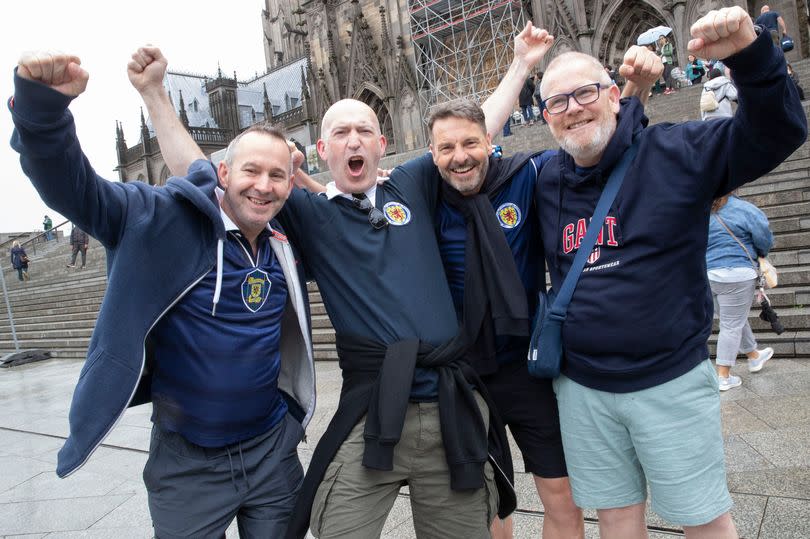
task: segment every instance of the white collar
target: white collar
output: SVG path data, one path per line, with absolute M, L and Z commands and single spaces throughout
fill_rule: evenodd
M 352 194 L 341 191 L 336 185 L 334 181 L 327 183 L 325 195 L 329 201 L 338 196 L 341 196 L 349 200 L 352 200 Z M 365 191 L 367 197 L 371 202 L 374 206 L 376 202 L 375 198 L 377 186 L 381 184 L 388 179 L 378 177 L 376 183 L 372 187 Z

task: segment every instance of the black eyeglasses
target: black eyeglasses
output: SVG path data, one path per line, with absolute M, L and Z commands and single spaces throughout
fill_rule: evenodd
M 387 227 L 389 224 L 382 211 L 375 207 L 366 196 L 366 194 L 352 194 L 352 202 L 354 203 L 355 207 L 368 214 L 368 220 L 374 229 L 378 230 Z
M 611 85 L 604 85 L 598 82 L 594 82 L 577 88 L 571 92 L 558 94 L 552 96 L 542 101 L 544 108 L 551 114 L 557 114 L 565 112 L 568 108 L 571 96 L 580 105 L 586 105 L 594 102 L 600 97 L 600 89 L 609 88 Z

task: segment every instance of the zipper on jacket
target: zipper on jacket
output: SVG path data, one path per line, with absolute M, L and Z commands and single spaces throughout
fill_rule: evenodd
M 137 389 L 144 371 L 146 350 L 145 349 L 145 340 L 154 327 L 170 309 L 207 275 L 214 267 L 208 269 L 196 279 L 177 296 L 161 313 L 154 321 L 146 332 L 144 339 L 142 361 L 141 368 L 138 376 L 138 380 L 129 397 L 126 404 L 117 417 L 109 429 L 101 436 L 99 440 L 88 453 L 86 458 L 67 474 L 64 476 L 65 478 L 77 471 L 86 463 L 95 451 L 103 442 L 103 441 L 117 425 L 128 407 Z

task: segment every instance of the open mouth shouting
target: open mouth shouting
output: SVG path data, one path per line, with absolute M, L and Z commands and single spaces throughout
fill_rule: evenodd
M 351 156 L 348 161 L 348 167 L 350 175 L 354 177 L 359 177 L 363 174 L 365 166 L 365 159 L 361 156 Z

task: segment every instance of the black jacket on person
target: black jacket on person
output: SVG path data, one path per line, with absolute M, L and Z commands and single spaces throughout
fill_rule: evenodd
M 71 232 L 70 239 L 70 245 L 77 245 L 81 247 L 87 245 L 89 237 L 87 233 L 75 226 L 74 226 Z
M 519 97 L 519 106 L 524 107 L 530 106 L 534 103 L 532 101 L 535 88 L 534 82 L 532 78 L 527 78 L 526 82 L 520 92 Z
M 301 539 L 306 535 L 316 492 L 330 463 L 353 428 L 365 416 L 363 466 L 369 469 L 391 470 L 394 447 L 402 431 L 410 386 L 400 381 L 412 379 L 415 365 L 438 369 L 440 375 L 439 402 L 441 429 L 453 490 L 484 488 L 484 464 L 488 461 L 492 464 L 499 497 L 498 515 L 503 519 L 516 509 L 512 462 L 504 426 L 483 384 L 463 356 L 465 349 L 464 339 L 458 336 L 438 347 L 413 339 L 400 341 L 387 346 L 365 338 L 337 335 L 338 358 L 344 376 L 338 407 L 329 425 L 315 448 L 286 533 L 286 539 Z M 481 432 L 484 426 L 473 396 L 473 387 L 481 394 L 489 408 L 489 429 L 485 435 Z
M 28 267 L 27 255 L 23 247 L 19 246 L 16 246 L 11 248 L 11 261 L 12 265 L 15 270 L 23 269 L 27 269 Z

